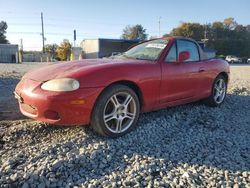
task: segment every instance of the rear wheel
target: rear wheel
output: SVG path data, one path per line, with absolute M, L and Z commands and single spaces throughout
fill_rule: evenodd
M 122 85 L 113 85 L 108 88 L 101 94 L 97 100 L 94 108 L 92 114 L 91 125 L 96 132 L 104 136 L 111 137 L 118 137 L 123 135 L 127 133 L 133 129 L 136 125 L 139 116 L 140 108 L 139 101 L 138 97 L 133 90 L 126 86 Z
M 221 75 L 218 75 L 214 81 L 212 88 L 211 95 L 206 100 L 205 98 L 205 103 L 210 106 L 214 107 L 218 106 L 223 103 L 226 96 L 227 86 L 227 81 L 225 77 Z

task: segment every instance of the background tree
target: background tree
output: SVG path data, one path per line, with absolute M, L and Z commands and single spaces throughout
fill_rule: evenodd
M 58 47 L 56 51 L 57 53 L 57 57 L 60 59 L 58 60 L 66 61 L 64 60 L 69 60 L 70 55 L 71 51 L 71 45 L 69 41 L 70 40 L 64 39 L 62 43 Z
M 171 33 L 169 34 L 176 36 L 183 36 L 195 39 L 196 40 L 201 40 L 204 36 L 204 26 L 198 23 L 183 23 L 178 27 L 173 29 Z
M 5 33 L 6 35 L 6 31 L 8 27 L 6 22 L 2 21 L 0 23 L 0 44 L 5 44 L 9 43 L 7 39 L 6 38 Z
M 169 37 L 173 35 L 167 33 L 162 36 L 163 37 Z
M 211 28 L 212 32 L 211 33 L 211 38 L 214 38 L 212 39 L 217 40 L 219 38 L 223 38 L 224 34 L 224 26 L 222 22 L 220 22 L 216 21 L 218 22 L 213 22 Z
M 246 26 L 240 25 L 233 19 L 235 18 L 226 18 L 223 22 L 217 21 L 207 25 L 202 25 L 198 23 L 183 23 L 178 27 L 173 29 L 170 34 L 172 35 L 179 36 L 189 37 L 194 39 L 200 41 L 205 38 L 205 30 L 206 32 L 206 38 L 208 39 L 207 46 L 216 50 L 218 55 L 234 55 L 242 57 L 250 57 L 250 26 L 248 25 Z
M 235 29 L 238 24 L 237 23 L 234 19 L 235 18 L 230 17 L 223 20 L 225 21 L 223 22 L 226 29 L 232 30 Z
M 56 44 L 48 44 L 46 45 L 45 46 L 45 52 L 50 54 L 53 59 L 57 57 L 57 53 L 58 45 Z
M 121 37 L 123 39 L 135 39 L 146 40 L 148 35 L 146 33 L 146 29 L 144 29 L 142 25 L 138 24 L 137 25 L 131 26 L 128 25 L 123 31 L 123 33 Z

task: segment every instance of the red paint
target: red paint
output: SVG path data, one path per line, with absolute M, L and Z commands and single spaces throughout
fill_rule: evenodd
M 34 110 L 25 108 L 20 103 L 20 109 L 23 114 L 31 118 L 41 121 L 53 124 L 70 125 L 74 125 L 89 124 L 92 110 L 97 98 L 106 87 L 118 81 L 129 81 L 135 84 L 139 88 L 142 95 L 142 112 L 149 111 L 175 105 L 182 104 L 198 100 L 209 96 L 210 94 L 213 81 L 217 75 L 223 72 L 229 74 L 229 68 L 228 63 L 222 60 L 213 59 L 187 63 L 183 62 L 165 63 L 164 58 L 173 42 L 179 38 L 170 37 L 168 45 L 165 48 L 157 61 L 136 60 L 130 59 L 121 60 L 117 59 L 102 59 L 84 60 L 71 62 L 59 63 L 52 65 L 27 73 L 18 84 L 16 88 L 17 94 L 21 96 L 25 105 L 35 108 Z M 64 78 L 67 77 L 74 78 L 80 81 L 80 89 L 70 92 L 57 92 L 45 91 L 41 89 L 42 82 L 57 78 Z M 82 104 L 75 104 L 71 102 L 78 99 L 82 99 L 86 102 Z M 201 58 L 204 55 L 201 49 L 199 49 Z M 187 53 L 182 56 L 189 56 Z

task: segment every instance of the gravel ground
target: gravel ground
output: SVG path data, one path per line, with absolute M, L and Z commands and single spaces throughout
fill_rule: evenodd
M 227 97 L 225 102 L 221 107 L 215 108 L 206 107 L 200 103 L 194 103 L 166 109 L 150 113 L 142 114 L 136 130 L 118 139 L 105 139 L 92 132 L 88 126 L 76 127 L 68 127 L 52 126 L 26 119 L 16 120 L 0 120 L 0 187 L 37 187 L 41 188 L 48 187 L 158 187 L 250 187 L 250 66 L 232 66 L 231 70 L 232 74 Z M 15 77 L 17 68 L 13 68 L 8 74 L 0 73 L 0 89 L 6 83 L 10 83 L 8 87 L 13 89 L 20 76 Z M 39 65 L 27 65 L 28 69 Z M 12 82 L 5 81 L 13 78 L 17 79 Z M 4 70 L 4 65 L 0 65 L 0 71 Z M 10 65 L 20 67 L 24 65 Z

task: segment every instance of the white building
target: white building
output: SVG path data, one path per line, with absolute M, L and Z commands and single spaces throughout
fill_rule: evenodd
M 108 57 L 112 55 L 112 53 L 115 53 L 119 52 L 121 53 L 126 51 L 132 46 L 140 42 L 140 40 L 134 40 L 114 39 L 106 39 L 101 38 L 97 39 L 86 39 L 81 42 L 81 46 L 85 54 L 85 58 L 89 59 L 92 58 L 97 58 Z

